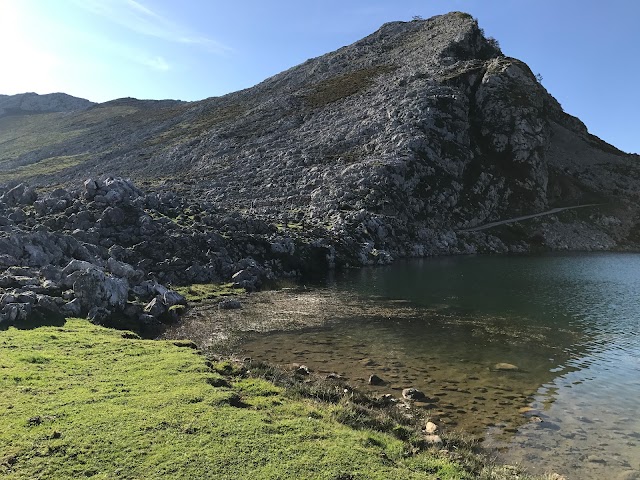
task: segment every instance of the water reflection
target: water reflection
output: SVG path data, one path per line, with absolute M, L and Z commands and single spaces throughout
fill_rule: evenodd
M 279 363 L 303 362 L 320 372 L 343 374 L 361 388 L 399 395 L 400 389 L 413 385 L 437 400 L 426 405 L 434 419 L 445 425 L 488 437 L 487 444 L 501 447 L 506 461 L 522 461 L 534 469 L 559 471 L 571 478 L 614 478 L 640 471 L 638 399 L 640 395 L 640 256 L 631 254 L 589 254 L 530 257 L 458 257 L 398 263 L 383 269 L 366 269 L 350 272 L 326 286 L 337 293 L 347 293 L 363 303 L 405 301 L 422 308 L 414 318 L 381 318 L 366 315 L 339 319 L 329 328 L 261 336 L 245 344 L 244 349 L 251 356 Z M 365 380 L 374 372 L 385 380 L 383 387 L 370 387 Z M 519 371 L 497 371 L 491 367 L 500 362 L 518 365 Z

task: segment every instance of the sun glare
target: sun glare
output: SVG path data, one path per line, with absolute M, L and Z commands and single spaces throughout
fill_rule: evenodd
M 4 94 L 12 94 L 33 91 L 44 93 L 56 90 L 55 71 L 60 62 L 57 56 L 44 47 L 45 43 L 34 27 L 39 19 L 38 13 L 30 9 L 27 2 L 7 0 L 0 0 L 0 43 L 3 47 L 0 51 L 0 61 L 3 66 L 3 73 L 0 77 L 0 91 Z

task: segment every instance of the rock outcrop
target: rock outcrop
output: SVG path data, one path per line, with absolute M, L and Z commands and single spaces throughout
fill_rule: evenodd
M 168 191 L 143 192 L 130 181 L 117 177 L 86 180 L 80 189 L 70 190 L 59 188 L 40 195 L 23 184 L 0 190 L 0 324 L 19 324 L 38 317 L 65 316 L 85 316 L 98 323 L 144 330 L 154 329 L 177 318 L 177 306 L 186 304 L 184 297 L 166 286 L 227 281 L 250 291 L 277 277 L 298 276 L 305 271 L 326 270 L 335 254 L 330 238 L 306 232 L 293 236 L 274 225 L 247 217 L 222 212 L 209 205 L 183 199 Z M 238 302 L 228 301 L 220 308 L 239 308 Z
M 88 100 L 61 93 L 46 94 L 42 95 L 30 92 L 16 95 L 0 95 L 0 116 L 11 114 L 39 113 L 48 112 L 66 112 L 79 111 L 87 109 L 96 104 Z

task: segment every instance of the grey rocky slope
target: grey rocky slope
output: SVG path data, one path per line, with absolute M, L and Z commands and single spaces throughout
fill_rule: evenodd
M 0 95 L 0 116 L 11 114 L 40 113 L 47 112 L 68 112 L 84 110 L 96 104 L 88 100 L 72 96 L 62 93 L 57 93 L 40 95 L 31 92 L 14 95 Z
M 125 327 L 149 333 L 176 319 L 186 300 L 167 286 L 230 280 L 237 286 L 252 290 L 269 280 L 279 277 L 296 275 L 306 268 L 326 269 L 335 254 L 331 246 L 322 242 L 322 235 L 300 234 L 296 240 L 282 233 L 274 226 L 262 221 L 224 212 L 206 203 L 188 202 L 162 187 L 146 194 L 124 178 L 106 178 L 85 181 L 83 187 L 74 190 L 58 189 L 40 195 L 24 183 L 11 188 L 0 188 L 0 327 L 12 324 L 23 325 L 33 320 L 83 315 L 98 323 Z
M 76 183 L 88 176 L 110 173 L 153 184 L 167 178 L 173 191 L 187 199 L 200 199 L 222 211 L 233 211 L 268 224 L 296 225 L 306 231 L 323 232 L 348 264 L 379 263 L 401 256 L 483 252 L 529 251 L 533 249 L 594 249 L 637 248 L 639 179 L 638 156 L 623 153 L 590 134 L 579 120 L 565 113 L 522 61 L 504 56 L 494 41 L 486 39 L 473 17 L 457 12 L 422 21 L 389 23 L 363 40 L 283 72 L 250 89 L 189 104 L 153 104 L 134 101 L 97 105 L 77 118 L 84 120 L 59 131 L 60 141 L 0 156 L 0 175 L 17 171 L 32 184 Z M 500 220 L 543 212 L 555 206 L 597 205 L 480 231 L 466 231 L 473 227 Z M 72 166 L 43 172 L 37 168 L 63 156 L 78 159 Z M 48 116 L 49 123 L 63 125 L 62 117 Z

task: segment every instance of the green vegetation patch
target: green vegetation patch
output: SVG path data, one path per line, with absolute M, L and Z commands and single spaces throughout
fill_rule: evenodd
M 0 118 L 0 165 L 6 161 L 11 160 L 31 151 L 60 143 L 79 136 L 87 130 L 85 128 L 69 126 L 64 114 L 51 113 L 47 114 L 17 115 Z
M 184 143 L 221 124 L 233 121 L 243 116 L 247 110 L 246 106 L 239 104 L 229 104 L 231 105 L 209 107 L 205 108 L 195 119 L 181 122 L 175 125 L 151 139 L 146 141 L 146 145 L 152 146 L 157 145 L 166 146 L 180 143 Z
M 215 284 L 211 283 L 209 284 L 193 284 L 181 287 L 173 287 L 173 289 L 185 297 L 190 302 L 199 302 L 207 300 L 217 299 L 221 297 L 238 295 L 244 293 L 244 289 L 238 287 L 234 287 L 234 283 L 229 283 Z
M 0 477 L 11 479 L 139 478 L 196 479 L 208 478 L 403 479 L 456 479 L 471 478 L 447 458 L 431 452 L 407 455 L 406 444 L 390 435 L 367 429 L 353 429 L 333 419 L 332 406 L 306 399 L 291 398 L 265 379 L 242 376 L 224 377 L 209 367 L 198 351 L 163 341 L 142 340 L 129 333 L 106 329 L 78 319 L 71 319 L 62 327 L 43 327 L 31 330 L 9 329 L 0 333 Z M 219 363 L 217 370 L 224 371 L 225 367 Z
M 320 82 L 314 86 L 312 91 L 306 95 L 305 100 L 308 106 L 312 108 L 317 108 L 337 101 L 357 93 L 363 90 L 369 86 L 377 76 L 394 71 L 396 67 L 385 65 L 381 65 L 358 70 L 331 78 Z
M 51 157 L 29 165 L 22 166 L 7 172 L 0 172 L 0 183 L 20 179 L 25 179 L 37 176 L 54 174 L 74 166 L 81 164 L 89 158 L 89 154 L 77 154 L 79 155 Z
M 302 223 L 296 222 L 285 223 L 278 223 L 274 224 L 278 231 L 282 232 L 290 229 L 291 230 L 295 230 L 300 231 L 304 230 L 304 226 Z
M 0 165 L 30 152 L 62 143 L 79 137 L 89 132 L 92 127 L 116 117 L 123 117 L 138 110 L 134 108 L 114 106 L 110 107 L 96 107 L 85 111 L 68 113 L 48 113 L 17 115 L 13 115 L 0 118 Z

